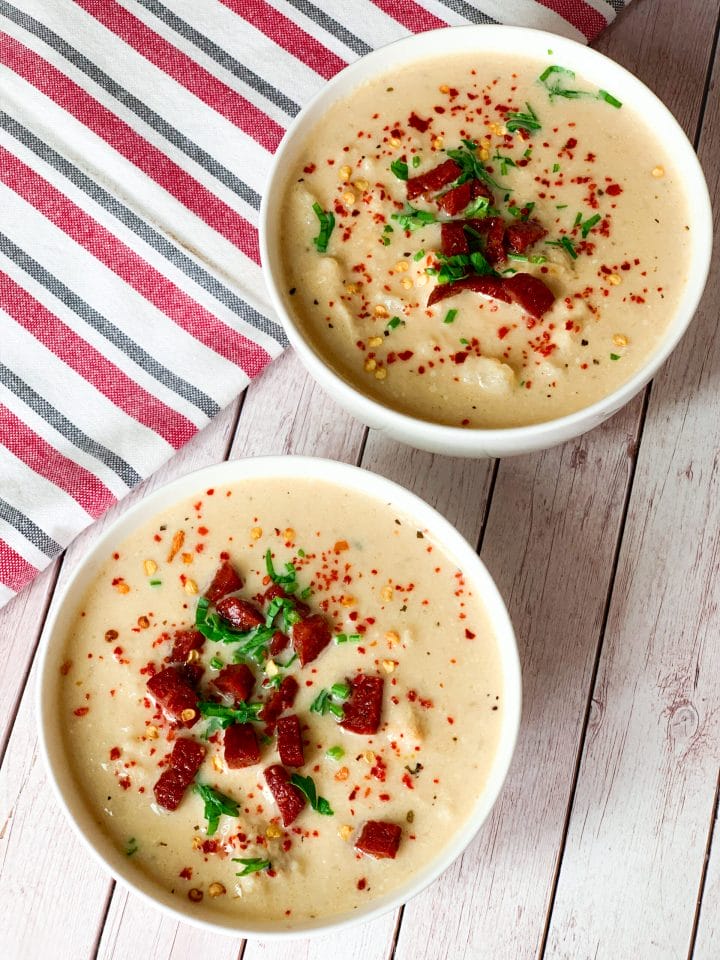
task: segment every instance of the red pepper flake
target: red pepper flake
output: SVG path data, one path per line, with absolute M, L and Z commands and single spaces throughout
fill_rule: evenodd
M 405 350 L 397 353 L 398 359 L 404 361 L 408 361 L 414 355 L 413 351 L 409 350 Z
M 206 495 L 210 496 L 214 495 L 215 490 L 213 489 L 215 488 L 210 488 L 206 491 Z
M 450 716 L 449 715 L 446 719 L 449 724 L 452 725 L 455 723 L 454 718 Z
M 316 166 L 314 163 L 310 163 L 303 168 L 303 172 L 307 174 L 311 174 L 316 171 Z
M 413 790 L 414 786 L 410 774 L 406 772 L 403 776 L 402 779 L 403 784 L 409 789 Z
M 466 628 L 465 631 L 465 638 L 468 639 L 474 639 L 476 636 L 476 634 Z
M 379 794 L 379 799 L 384 802 L 388 802 L 391 798 L 389 794 L 385 793 L 381 793 L 383 794 Z
M 367 886 L 367 882 L 366 878 L 360 878 L 357 882 L 357 889 L 363 891 L 361 890 L 365 890 Z
M 119 747 L 115 746 L 110 750 L 110 759 L 114 761 L 119 759 L 121 755 L 121 751 Z
M 72 666 L 72 661 L 68 660 L 61 665 L 60 669 L 61 675 L 66 676 L 69 672 Z
M 189 880 L 192 878 L 192 867 L 185 867 L 180 871 L 179 876 L 184 879 Z
M 464 363 L 468 356 L 467 352 L 460 351 L 451 356 L 451 358 L 456 364 L 460 365 Z
M 619 196 L 623 191 L 621 186 L 615 183 L 608 185 L 605 189 L 606 193 L 611 196 Z
M 123 790 L 128 790 L 131 785 L 131 781 L 129 777 L 124 777 L 119 780 L 119 784 Z
M 78 717 L 82 717 L 87 715 L 89 711 L 89 707 L 79 707 L 72 712 Z
M 208 528 L 204 526 L 200 526 L 197 531 L 200 536 L 206 536 L 209 532 Z
M 497 331 L 498 337 L 501 340 L 505 338 L 509 332 L 509 328 L 505 326 L 501 326 Z

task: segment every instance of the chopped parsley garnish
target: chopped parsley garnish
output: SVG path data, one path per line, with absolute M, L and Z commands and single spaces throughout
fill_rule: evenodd
M 596 214 L 585 221 L 580 223 L 583 238 L 586 238 L 590 232 L 602 219 L 600 214 Z
M 297 572 L 295 566 L 291 563 L 285 563 L 285 574 L 280 574 L 275 571 L 272 559 L 271 549 L 266 550 L 265 560 L 267 573 L 273 582 L 283 587 L 286 592 L 293 593 L 297 587 Z
M 465 148 L 461 148 L 445 151 L 448 157 L 454 160 L 461 168 L 461 173 L 453 185 L 458 186 L 469 180 L 476 179 L 486 182 L 490 186 L 499 190 L 505 190 L 510 189 L 499 184 L 493 179 L 486 169 L 483 163 L 476 154 L 477 146 L 473 141 L 461 140 Z
M 317 201 L 313 205 L 313 209 L 320 223 L 320 230 L 318 236 L 313 238 L 316 249 L 320 253 L 326 253 L 329 240 L 335 225 L 335 219 L 333 213 L 324 211 Z
M 415 208 L 408 204 L 402 212 L 391 214 L 391 218 L 398 221 L 399 225 L 405 230 L 412 232 L 422 228 L 428 224 L 436 222 L 437 218 L 432 213 Z
M 621 356 L 617 354 L 613 353 L 610 354 L 610 359 L 614 361 L 621 359 Z
M 306 554 L 304 550 L 302 549 L 298 549 L 297 554 L 298 558 L 305 558 Z
M 545 244 L 564 248 L 571 257 L 573 259 L 577 259 L 578 254 L 577 253 L 571 239 L 567 236 L 563 236 L 560 240 L 546 241 Z
M 600 89 L 598 92 L 598 98 L 604 101 L 610 105 L 618 109 L 622 107 L 622 102 L 620 101 L 608 92 L 604 90 Z
M 556 173 L 560 171 L 560 165 L 559 163 L 555 163 L 553 164 L 552 173 Z
M 425 254 L 425 250 L 423 249 L 419 249 L 413 256 L 413 261 L 417 262 L 422 259 Z
M 224 666 L 223 660 L 217 656 L 213 656 L 209 662 L 211 667 L 214 669 L 219 670 Z
M 125 854 L 129 857 L 134 855 L 139 849 L 137 841 L 135 837 L 130 837 L 127 841 L 125 848 Z
M 353 634 L 340 633 L 335 636 L 334 640 L 335 644 L 342 644 L 348 642 L 359 642 L 361 639 L 361 635 L 357 633 Z
M 217 829 L 221 815 L 237 817 L 239 813 L 238 803 L 206 784 L 195 783 L 194 790 L 202 799 L 204 803 L 204 817 L 208 820 L 207 831 L 207 837 L 213 836 Z
M 583 96 L 592 96 L 588 93 L 583 91 L 568 88 L 563 85 L 563 76 L 570 80 L 575 80 L 575 74 L 572 70 L 556 65 L 552 65 L 547 67 L 539 77 L 539 81 L 544 84 L 552 100 L 556 95 L 568 99 L 578 99 Z
M 506 127 L 509 132 L 515 132 L 518 130 L 523 129 L 531 133 L 540 130 L 542 127 L 537 115 L 529 103 L 526 102 L 527 112 L 508 112 L 506 119 Z
M 197 706 L 203 718 L 212 718 L 216 720 L 215 727 L 225 729 L 233 723 L 246 723 L 257 720 L 263 705 L 262 703 L 249 703 L 240 701 L 234 708 L 213 702 L 200 701 Z
M 408 166 L 405 161 L 398 159 L 390 163 L 390 168 L 395 177 L 403 181 L 407 181 L 408 177 Z
M 329 689 L 322 689 L 311 705 L 310 710 L 323 716 L 329 712 L 342 721 L 344 717 L 344 711 L 341 705 L 335 701 L 339 701 L 344 702 L 350 695 L 351 691 L 349 685 L 345 683 L 336 683 Z
M 339 746 L 333 746 L 326 751 L 326 757 L 333 760 L 337 761 L 341 760 L 345 756 L 345 752 L 343 748 Z
M 232 858 L 232 861 L 240 863 L 244 865 L 243 870 L 235 874 L 239 877 L 244 877 L 263 870 L 270 870 L 272 865 L 270 860 L 259 858 Z
M 534 255 L 530 256 L 508 252 L 507 257 L 512 260 L 537 264 L 542 264 L 547 262 L 547 258 L 541 255 Z
M 516 163 L 509 157 L 496 153 L 492 158 L 492 159 L 500 162 L 500 171 L 502 177 L 506 176 L 508 167 L 516 167 Z
M 297 787 L 305 796 L 313 809 L 323 815 L 333 815 L 333 811 L 328 801 L 324 798 L 318 795 L 314 782 L 311 777 L 303 777 L 296 773 L 291 775 L 291 783 Z
M 457 309 L 450 309 L 445 316 L 443 322 L 445 324 L 449 324 L 453 323 L 457 315 L 458 311 Z
M 412 164 L 413 168 L 417 168 L 420 164 L 421 163 L 421 159 L 419 155 L 416 155 L 412 157 Z

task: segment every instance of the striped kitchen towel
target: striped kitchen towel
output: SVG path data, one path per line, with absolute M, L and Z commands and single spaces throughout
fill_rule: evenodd
M 301 0 L 0 0 L 0 457 L 0 604 L 6 602 L 96 517 L 161 464 L 246 386 L 285 345 L 284 335 L 270 312 L 259 265 L 257 226 L 260 197 L 270 157 L 300 106 L 346 63 L 405 34 L 455 24 L 504 22 L 539 27 L 578 39 L 592 39 L 624 5 L 623 0 L 399 0 L 324 0 L 322 6 Z

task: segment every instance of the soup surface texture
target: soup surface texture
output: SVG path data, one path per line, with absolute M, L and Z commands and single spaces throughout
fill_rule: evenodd
M 681 297 L 689 271 L 691 242 L 682 178 L 670 153 L 638 113 L 621 103 L 622 91 L 602 91 L 549 59 L 543 63 L 485 54 L 479 57 L 458 56 L 407 67 L 358 88 L 349 98 L 333 105 L 309 135 L 299 163 L 289 172 L 283 204 L 281 254 L 285 305 L 315 350 L 338 375 L 378 402 L 415 417 L 454 426 L 500 428 L 547 421 L 576 411 L 610 394 L 639 370 L 661 341 Z
M 280 927 L 344 913 L 394 890 L 429 863 L 464 827 L 484 787 L 497 750 L 503 714 L 501 658 L 481 600 L 441 544 L 392 505 L 329 483 L 261 478 L 209 489 L 168 508 L 113 549 L 83 599 L 67 639 L 59 679 L 60 713 L 68 760 L 96 821 L 142 874 L 179 898 L 237 918 L 238 925 L 274 921 Z

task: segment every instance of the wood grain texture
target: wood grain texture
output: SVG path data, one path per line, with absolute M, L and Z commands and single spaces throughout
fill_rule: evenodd
M 507 603 L 517 633 L 523 671 L 523 717 L 516 755 L 505 788 L 491 817 L 461 861 L 436 884 L 406 906 L 396 957 L 401 960 L 417 957 L 460 958 L 489 957 L 516 960 L 537 956 L 562 838 L 565 817 L 607 595 L 613 557 L 622 519 L 625 490 L 631 469 L 639 401 L 581 440 L 541 454 L 501 462 L 481 554 Z
M 548 958 L 684 957 L 688 955 L 708 833 L 715 816 L 715 796 L 720 756 L 720 699 L 718 692 L 720 612 L 720 509 L 719 502 L 720 434 L 716 405 L 720 380 L 720 339 L 717 328 L 718 277 L 715 272 L 694 324 L 653 385 L 593 699 L 594 706 L 584 750 L 546 952 Z M 717 210 L 718 188 L 718 97 L 712 97 L 700 150 Z M 711 905 L 716 867 L 713 862 L 700 924 L 701 951 L 714 940 L 718 901 Z M 678 21 L 677 31 L 690 29 Z

